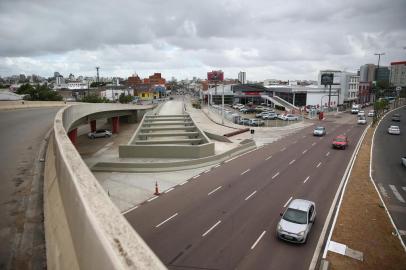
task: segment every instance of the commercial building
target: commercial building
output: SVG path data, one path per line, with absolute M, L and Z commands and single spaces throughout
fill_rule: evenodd
M 242 72 L 242 71 L 238 73 L 238 80 L 241 84 L 245 84 L 247 83 L 246 78 L 246 72 Z
M 376 70 L 375 72 L 376 66 L 373 64 L 365 64 L 360 67 L 360 81 L 363 82 L 370 82 L 375 81 L 375 76 Z
M 399 62 L 393 62 L 391 63 L 390 72 L 390 83 L 395 86 L 398 87 L 406 87 L 406 61 L 401 61 Z
M 152 100 L 161 98 L 166 96 L 166 79 L 162 78 L 161 73 L 154 73 L 154 74 L 142 80 L 137 74 L 130 76 L 127 81 L 127 86 L 132 87 L 134 96 L 136 96 L 141 100 Z
M 389 81 L 390 77 L 390 69 L 387 67 L 381 67 L 380 65 L 380 67 L 376 69 L 376 81 Z

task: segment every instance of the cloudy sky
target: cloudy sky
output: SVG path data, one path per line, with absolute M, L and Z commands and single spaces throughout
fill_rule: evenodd
M 393 61 L 406 60 L 406 0 L 343 0 L 337 1 L 231 0 L 202 1 L 190 0 L 63 0 L 0 0 L 0 77 L 15 74 L 37 74 L 48 77 L 58 70 L 64 77 L 70 74 L 94 76 L 96 66 L 101 66 L 101 76 L 116 76 L 127 77 L 136 72 L 143 78 L 154 72 L 160 72 L 168 79 L 175 77 L 179 79 L 206 76 L 207 70 L 222 69 L 226 78 L 236 78 L 239 71 L 247 71 L 247 80 L 280 79 L 308 79 L 315 80 L 319 69 L 336 69 L 355 71 L 364 63 L 377 63 L 376 52 L 385 52 L 380 64 L 387 65 Z

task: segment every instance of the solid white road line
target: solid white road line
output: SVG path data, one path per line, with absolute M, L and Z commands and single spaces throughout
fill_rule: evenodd
M 265 235 L 266 231 L 263 231 L 261 234 L 251 247 L 251 250 L 253 250 L 258 243 L 264 235 Z
M 330 154 L 330 152 L 328 152 L 327 151 L 326 156 L 329 156 Z
M 388 194 L 386 190 L 382 184 L 383 183 L 378 183 L 378 186 L 383 196 L 389 198 Z
M 305 149 L 302 153 L 303 154 L 305 154 L 308 150 L 309 149 Z
M 303 183 L 305 183 L 309 180 L 310 176 L 308 176 L 304 181 Z
M 163 193 L 168 193 L 173 190 L 175 189 L 173 188 L 171 188 L 167 190 Z
M 269 159 L 273 157 L 271 156 L 273 155 L 269 156 L 264 160 L 269 160 Z
M 240 174 L 243 175 L 251 170 L 249 169 L 245 170 L 245 171 Z
M 290 161 L 289 165 L 293 164 L 295 162 L 295 158 L 294 160 Z
M 389 186 L 394 194 L 395 196 L 400 202 L 405 203 L 405 200 L 404 199 L 398 191 L 394 185 L 389 185 Z
M 286 150 L 286 147 L 283 147 L 280 151 L 282 152 Z
M 170 220 L 178 215 L 178 213 L 175 213 L 175 214 L 165 220 L 159 224 L 154 227 L 157 228 L 159 227 Z
M 201 176 L 199 175 L 201 174 L 194 176 L 193 179 L 195 179 Z
M 204 237 L 217 226 L 221 223 L 221 220 L 220 220 L 215 224 L 208 230 L 203 234 L 202 233 L 202 237 Z
M 257 191 L 252 192 L 249 196 L 248 196 L 244 199 L 247 200 L 255 194 L 256 194 Z
M 138 208 L 140 206 L 138 205 L 136 206 L 131 208 L 121 213 L 124 215 Z
M 316 142 L 314 142 L 313 141 L 312 146 L 316 145 Z
M 180 184 L 179 185 L 181 186 L 187 183 L 189 181 L 186 181 Z
M 155 196 L 151 198 L 146 201 L 150 202 L 158 198 L 158 196 Z
M 286 203 L 285 203 L 283 207 L 286 207 L 292 199 L 292 197 L 290 197 Z
M 272 175 L 272 179 L 276 178 L 279 174 L 279 172 L 277 172 L 273 177 Z
M 217 191 L 223 187 L 221 186 L 218 187 L 210 192 L 208 193 L 208 197 L 209 196 Z
M 316 167 L 317 168 L 323 163 L 321 162 L 319 162 Z

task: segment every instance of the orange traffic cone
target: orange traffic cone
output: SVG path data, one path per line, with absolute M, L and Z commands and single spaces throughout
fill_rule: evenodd
M 155 191 L 154 195 L 160 195 L 160 192 L 159 191 L 157 182 L 156 181 L 155 187 Z

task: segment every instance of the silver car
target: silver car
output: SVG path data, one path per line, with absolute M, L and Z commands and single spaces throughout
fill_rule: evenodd
M 277 235 L 280 239 L 291 242 L 298 243 L 305 243 L 308 237 L 308 235 L 315 220 L 316 216 L 316 210 L 315 203 L 311 201 L 300 199 L 293 199 L 290 203 L 284 213 L 281 213 L 282 218 L 281 219 L 277 226 Z
M 102 129 L 98 130 L 94 131 L 96 132 L 92 132 L 88 133 L 88 137 L 91 139 L 99 138 L 104 137 L 108 137 L 112 136 L 112 132 L 108 130 Z
M 313 135 L 316 136 L 322 136 L 326 135 L 326 131 L 325 127 L 320 126 L 316 127 L 313 131 Z

